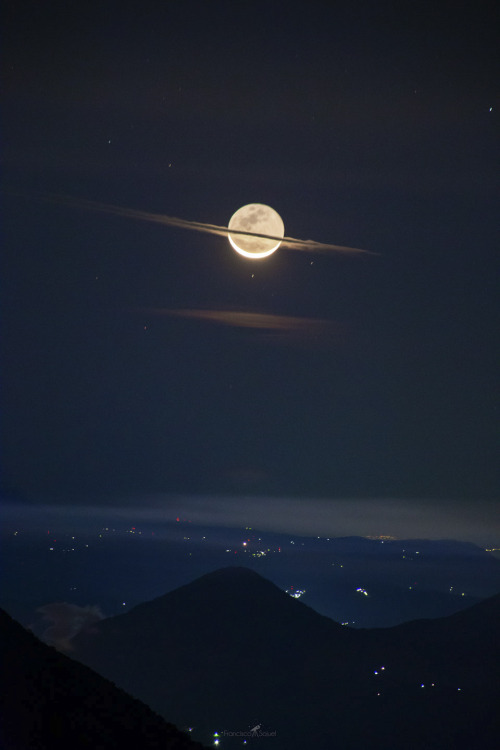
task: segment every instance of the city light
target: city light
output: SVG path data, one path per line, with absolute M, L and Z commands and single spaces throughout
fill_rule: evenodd
M 297 599 L 303 596 L 306 592 L 306 590 L 296 589 L 294 590 L 292 586 L 291 588 L 286 590 L 286 594 L 287 592 L 292 598 L 296 598 Z

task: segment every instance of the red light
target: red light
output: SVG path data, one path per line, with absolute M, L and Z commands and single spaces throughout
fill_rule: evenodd
M 180 520 L 178 516 L 176 519 L 176 522 L 180 522 Z

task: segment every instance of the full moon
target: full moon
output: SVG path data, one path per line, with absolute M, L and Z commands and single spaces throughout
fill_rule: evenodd
M 272 208 L 263 204 L 254 203 L 243 206 L 234 213 L 229 222 L 228 229 L 228 238 L 235 251 L 248 258 L 257 259 L 267 257 L 276 251 L 282 243 L 275 238 L 284 238 L 284 224 L 279 214 Z M 253 236 L 241 234 L 231 234 L 231 230 L 251 233 L 265 236 Z

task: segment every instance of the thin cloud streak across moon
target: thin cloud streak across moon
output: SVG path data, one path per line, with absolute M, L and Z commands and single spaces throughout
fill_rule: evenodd
M 228 227 L 182 219 L 162 214 L 158 214 L 94 201 L 53 194 L 40 195 L 34 196 L 39 199 L 62 204 L 77 208 L 100 212 L 131 219 L 162 224 L 168 226 L 220 236 L 228 238 Z M 304 240 L 288 237 L 279 237 L 264 234 L 232 229 L 231 234 L 260 237 L 267 239 L 280 241 L 282 246 L 290 249 L 314 252 L 335 252 L 353 254 L 361 254 L 378 255 L 371 251 L 328 243 L 319 242 L 312 240 Z

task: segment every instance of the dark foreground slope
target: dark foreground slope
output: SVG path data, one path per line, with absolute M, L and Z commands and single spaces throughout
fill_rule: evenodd
M 10 750 L 84 750 L 115 750 L 122 747 L 132 747 L 150 750 L 202 750 L 202 746 L 152 712 L 147 706 L 123 692 L 110 682 L 83 665 L 68 658 L 46 645 L 0 610 L 2 705 L 0 747 Z
M 252 571 L 242 568 L 228 568 L 209 574 L 162 597 L 134 608 L 129 613 L 102 621 L 75 639 L 76 656 L 180 725 L 195 725 L 197 738 L 207 742 L 214 732 L 242 732 L 258 724 L 276 736 L 260 739 L 275 750 L 309 747 L 375 750 L 466 748 L 472 750 L 495 738 L 494 720 L 498 695 L 497 666 L 499 656 L 496 635 L 500 600 L 499 596 L 445 619 L 409 623 L 395 628 L 365 631 L 348 629 L 320 615 Z M 224 737 L 224 747 L 237 747 L 243 741 Z

